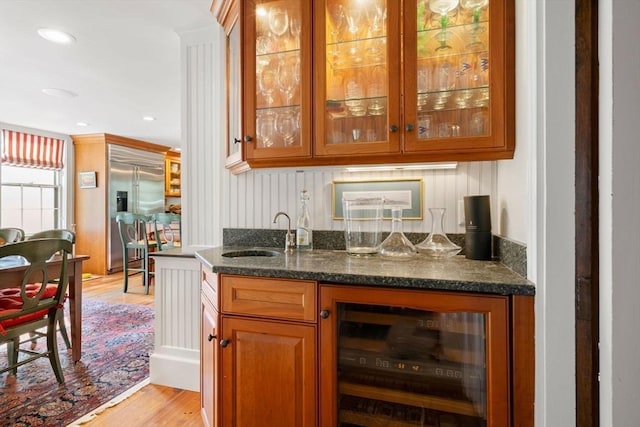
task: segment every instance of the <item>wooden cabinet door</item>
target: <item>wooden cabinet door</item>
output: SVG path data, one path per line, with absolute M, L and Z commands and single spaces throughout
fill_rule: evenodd
M 514 0 L 461 1 L 448 3 L 457 6 L 445 14 L 435 12 L 428 7 L 433 3 L 411 0 L 405 0 L 403 52 L 403 115 L 404 119 L 403 152 L 417 159 L 452 160 L 479 160 L 512 158 L 515 146 L 515 91 Z
M 426 291 L 371 289 L 356 287 L 320 285 L 320 343 L 336 350 L 320 352 L 320 425 L 328 427 L 343 425 L 397 425 L 508 426 L 510 409 L 509 380 L 510 373 L 509 350 L 508 297 L 471 295 Z
M 243 41 L 243 118 L 245 158 L 252 165 L 282 165 L 293 159 L 311 159 L 311 89 L 312 63 L 311 39 L 312 33 L 310 0 L 247 0 L 241 6 Z
M 203 295 L 201 309 L 201 376 L 200 392 L 201 396 L 201 414 L 204 425 L 208 427 L 214 427 L 219 425 L 218 420 L 219 413 L 218 406 L 218 343 L 217 336 L 219 319 L 219 315 L 211 303 Z
M 347 156 L 355 163 L 363 162 L 365 156 L 373 154 L 400 154 L 400 96 L 401 92 L 400 65 L 400 23 L 401 1 L 373 0 L 369 2 L 361 2 L 354 0 L 322 0 L 314 2 L 315 44 L 315 78 L 315 157 Z
M 221 423 L 225 426 L 260 426 L 299 427 L 316 426 L 317 419 L 316 398 L 316 326 L 293 323 L 242 318 L 222 315 L 221 365 L 222 381 Z

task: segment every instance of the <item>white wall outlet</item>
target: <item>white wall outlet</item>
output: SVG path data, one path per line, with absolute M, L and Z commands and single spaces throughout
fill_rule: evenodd
M 457 203 L 457 223 L 458 225 L 463 227 L 465 226 L 464 205 L 464 200 L 458 200 Z

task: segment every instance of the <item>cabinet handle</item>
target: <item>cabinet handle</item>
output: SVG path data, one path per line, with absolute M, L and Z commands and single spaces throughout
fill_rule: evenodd
M 209 342 L 213 340 L 213 339 L 217 337 L 216 335 L 209 334 L 207 338 L 207 339 Z
M 392 132 L 393 134 L 393 132 L 397 132 L 399 128 L 398 127 L 397 125 L 391 125 L 389 129 L 391 133 Z
M 237 144 L 241 142 L 241 139 L 237 138 L 234 137 L 234 144 Z
M 320 313 L 320 317 L 324 319 L 327 319 L 329 317 L 330 313 L 328 310 L 322 310 Z
M 230 341 L 231 340 L 223 339 L 220 342 L 220 346 L 224 348 L 225 348 L 229 345 Z
M 414 130 L 414 125 L 410 123 L 408 123 L 407 125 L 406 123 L 405 130 L 409 132 L 410 132 Z
M 246 136 L 244 138 L 245 142 L 249 142 L 253 140 L 252 136 L 248 135 L 244 135 Z

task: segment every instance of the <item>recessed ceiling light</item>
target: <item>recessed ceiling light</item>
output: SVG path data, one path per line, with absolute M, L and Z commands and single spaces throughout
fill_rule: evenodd
M 53 88 L 44 88 L 46 89 L 42 89 L 42 92 L 50 96 L 58 97 L 63 98 L 73 98 L 78 96 L 78 94 L 74 92 L 65 89 Z
M 80 127 L 85 127 L 89 126 L 89 123 L 85 122 L 77 122 L 76 125 Z
M 149 116 L 145 116 L 144 115 L 143 120 L 148 121 L 154 121 L 156 120 L 155 117 Z
M 37 31 L 40 36 L 45 39 L 52 42 L 62 44 L 70 44 L 76 41 L 76 38 L 72 35 L 63 31 L 58 30 L 50 28 L 41 28 L 37 30 Z

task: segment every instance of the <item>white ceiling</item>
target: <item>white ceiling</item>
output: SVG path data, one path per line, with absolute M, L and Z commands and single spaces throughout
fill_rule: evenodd
M 180 146 L 180 41 L 178 33 L 208 25 L 217 25 L 210 11 L 211 0 L 0 0 L 0 122 L 64 134 L 109 133 L 175 147 Z M 51 27 L 71 33 L 78 41 L 69 45 L 54 44 L 41 38 L 36 32 L 40 27 Z M 76 98 L 59 98 L 43 94 L 43 88 L 58 88 L 78 93 Z M 153 122 L 142 121 L 142 117 L 147 115 L 155 117 Z M 76 122 L 88 122 L 89 127 L 78 127 Z

